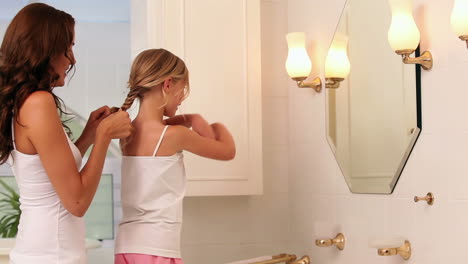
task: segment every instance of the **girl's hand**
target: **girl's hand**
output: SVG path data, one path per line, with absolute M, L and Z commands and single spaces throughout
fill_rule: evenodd
M 108 106 L 102 106 L 96 110 L 91 113 L 84 129 L 81 137 L 91 144 L 94 142 L 96 133 L 96 129 L 102 120 L 109 116 L 111 114 L 110 109 Z
M 98 135 L 103 136 L 108 140 L 113 139 L 122 139 L 126 138 L 132 134 L 133 129 L 129 115 L 126 111 L 120 110 L 110 115 L 102 120 L 99 124 L 96 130 Z

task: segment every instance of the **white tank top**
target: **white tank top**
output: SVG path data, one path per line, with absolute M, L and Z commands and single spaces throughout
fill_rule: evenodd
M 122 179 L 121 198 L 123 214 L 117 235 L 115 253 L 138 253 L 173 258 L 180 258 L 180 240 L 182 220 L 182 209 L 186 186 L 185 170 L 183 160 L 183 154 L 179 152 L 171 156 L 156 156 L 159 148 L 168 126 L 165 126 L 152 156 L 122 156 Z
M 30 155 L 22 153 L 16 150 L 14 135 L 14 127 L 12 123 L 13 150 L 9 162 L 19 188 L 21 214 L 15 246 L 10 254 L 10 264 L 86 264 L 85 239 L 85 227 L 83 218 L 74 216 L 67 211 L 62 204 L 42 164 L 38 154 Z M 74 157 L 77 168 L 81 166 L 82 158 L 79 150 L 67 136 L 68 141 Z

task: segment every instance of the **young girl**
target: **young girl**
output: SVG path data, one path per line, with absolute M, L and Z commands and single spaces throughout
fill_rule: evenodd
M 64 86 L 66 76 L 76 63 L 73 52 L 75 21 L 71 15 L 42 3 L 35 3 L 26 6 L 14 17 L 7 29 L 0 48 L 0 163 L 5 163 L 10 156 L 12 168 L 20 191 L 21 214 L 15 246 L 10 255 L 10 264 L 86 264 L 84 215 L 93 198 L 100 180 L 108 146 L 112 138 L 125 138 L 131 134 L 131 121 L 127 113 L 122 110 L 110 116 L 110 108 L 105 106 L 93 112 L 80 138 L 74 143 L 67 137 L 58 113 L 62 111 L 60 100 L 53 92 L 54 87 Z M 94 146 L 87 162 L 81 170 L 82 157 L 92 143 Z
M 182 264 L 180 250 L 180 238 L 182 219 L 182 203 L 186 187 L 186 182 L 182 150 L 186 150 L 204 157 L 221 160 L 232 160 L 235 155 L 235 146 L 232 136 L 224 126 L 218 123 L 210 125 L 199 115 L 189 115 L 175 116 L 178 107 L 187 96 L 189 87 L 188 72 L 184 62 L 175 55 L 164 49 L 152 49 L 141 52 L 133 62 L 129 82 L 130 91 L 121 109 L 128 109 L 137 97 L 140 101 L 139 112 L 133 123 L 135 130 L 131 137 L 121 141 L 123 155 L 122 164 L 122 186 L 121 195 L 123 214 L 116 241 L 115 264 L 143 264 Z

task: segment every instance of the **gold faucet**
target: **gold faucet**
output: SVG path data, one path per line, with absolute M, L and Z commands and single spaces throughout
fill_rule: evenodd
M 338 233 L 335 238 L 331 239 L 317 239 L 315 242 L 317 246 L 322 247 L 328 247 L 334 245 L 340 250 L 343 250 L 345 246 L 345 242 L 346 240 L 345 236 L 341 233 Z
M 414 202 L 425 201 L 426 201 L 428 205 L 433 205 L 435 199 L 433 194 L 430 192 L 424 197 L 422 197 L 414 196 Z
M 399 255 L 405 260 L 408 260 L 411 256 L 411 245 L 409 241 L 407 240 L 405 240 L 404 244 L 401 246 L 397 248 L 382 248 L 378 249 L 378 255 L 382 256 Z

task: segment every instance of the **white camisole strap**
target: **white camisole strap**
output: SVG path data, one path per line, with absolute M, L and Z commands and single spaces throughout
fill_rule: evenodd
M 164 128 L 162 133 L 157 144 L 152 156 L 155 157 L 153 156 L 157 156 L 156 155 L 161 143 L 166 131 L 169 126 L 170 125 L 166 125 Z
M 15 139 L 14 126 L 14 118 L 12 118 L 11 127 L 12 141 L 13 145 L 13 149 L 17 150 L 16 149 Z

